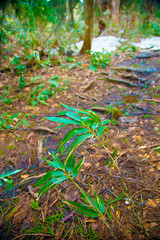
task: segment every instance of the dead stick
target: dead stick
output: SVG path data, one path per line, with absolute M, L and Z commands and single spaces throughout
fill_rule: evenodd
M 133 84 L 127 81 L 117 79 L 106 77 L 102 77 L 104 78 L 99 78 L 99 80 L 105 80 L 111 82 L 115 83 L 113 82 L 120 84 L 124 84 L 131 87 L 137 87 L 138 85 L 137 84 Z

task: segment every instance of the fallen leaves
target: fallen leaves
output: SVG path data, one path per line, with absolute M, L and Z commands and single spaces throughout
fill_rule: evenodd
M 156 205 L 155 201 L 151 200 L 153 199 L 148 199 L 148 201 L 146 203 L 147 206 L 155 208 L 157 207 L 157 203 Z

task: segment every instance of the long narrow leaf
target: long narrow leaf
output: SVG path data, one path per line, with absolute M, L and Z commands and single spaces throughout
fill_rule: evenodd
M 80 125 L 82 124 L 76 121 L 74 121 L 70 119 L 55 117 L 47 117 L 45 118 L 51 121 L 60 123 L 69 124 L 75 124 Z
M 13 171 L 0 175 L 0 179 L 5 178 L 3 177 L 8 177 L 15 174 L 20 173 L 18 172 L 22 171 L 22 169 L 18 169 Z
M 88 129 L 86 128 L 77 128 L 75 129 L 70 130 L 67 134 L 66 134 L 59 147 L 58 150 L 59 151 L 66 142 L 67 142 L 73 137 L 79 134 L 86 133 L 88 132 Z
M 66 115 L 67 116 L 73 119 L 73 120 L 81 122 L 81 117 L 77 114 L 70 111 L 68 111 Z
M 108 119 L 105 120 L 100 123 L 103 125 L 108 124 L 112 121 Z
M 100 195 L 98 196 L 95 191 L 95 199 L 98 206 L 99 210 L 102 214 L 105 212 L 105 206 L 103 200 Z
M 91 203 L 93 207 L 96 211 L 99 210 L 99 207 L 96 201 L 95 201 L 90 197 L 89 196 L 86 192 L 84 196 L 82 193 L 81 198 L 88 202 L 90 202 L 90 205 Z
M 37 181 L 36 186 L 36 187 L 42 184 L 44 184 L 44 182 L 45 182 L 52 178 L 52 171 L 50 171 L 46 173 L 42 178 Z
M 80 214 L 82 214 L 89 217 L 97 217 L 99 216 L 98 212 L 95 211 L 95 210 L 88 206 L 86 206 L 82 204 L 75 202 L 71 201 L 67 201 L 65 202 L 69 204 L 68 205 Z
M 39 192 L 39 196 L 41 196 L 42 195 L 50 189 L 52 189 L 59 184 L 66 180 L 67 180 L 67 176 L 63 176 L 58 178 L 53 178 L 44 185 L 43 186 L 40 190 Z
M 84 110 L 81 110 L 74 108 L 71 107 L 61 103 L 61 105 L 70 110 L 76 112 L 84 114 L 88 114 L 87 115 L 89 114 Z
M 68 159 L 74 150 L 83 142 L 88 138 L 92 136 L 92 133 L 88 133 L 84 134 L 76 138 L 76 139 L 71 146 L 66 157 L 65 161 L 66 163 Z
M 67 116 L 73 119 L 73 120 L 81 122 L 81 117 L 77 114 L 79 113 L 74 113 L 70 111 L 62 111 L 58 112 L 58 113 L 63 116 Z
M 88 112 L 87 110 L 88 114 L 92 117 L 92 120 L 93 118 L 95 122 L 96 121 L 100 123 L 101 122 L 101 118 L 95 113 L 93 111 L 89 110 Z
M 65 170 L 65 166 L 64 165 L 56 154 L 52 153 L 49 154 L 52 155 L 52 156 L 55 161 L 49 161 L 48 159 L 47 164 L 49 164 L 49 165 L 54 167 L 57 168 L 64 170 Z M 55 162 L 56 160 L 56 164 Z
M 40 178 L 36 184 L 36 186 L 38 186 L 42 184 L 45 184 L 43 183 L 54 177 L 60 177 L 65 175 L 66 174 L 62 171 L 57 170 L 54 170 L 47 172 L 41 179 Z
M 116 202 L 124 198 L 125 194 L 124 196 L 124 193 L 121 193 L 117 198 L 111 201 L 106 203 L 107 205 L 111 205 L 111 204 Z
M 77 165 L 74 169 L 71 175 L 72 175 L 73 179 L 74 178 L 77 176 L 81 169 L 84 161 L 84 159 L 81 159 Z
M 101 135 L 103 132 L 107 127 L 108 126 L 101 126 L 98 130 L 97 132 L 97 136 L 101 136 Z
M 72 156 L 71 154 L 67 161 L 65 165 L 66 165 L 66 169 L 68 173 L 71 173 L 73 170 L 75 166 L 75 157 L 72 153 Z

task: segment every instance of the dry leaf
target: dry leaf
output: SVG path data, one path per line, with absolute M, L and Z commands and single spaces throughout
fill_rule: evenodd
M 153 228 L 159 225 L 157 224 L 159 223 L 153 222 L 150 224 L 151 228 Z
M 154 208 L 158 206 L 156 204 L 152 199 L 148 199 L 148 202 L 145 204 L 151 207 L 155 207 Z
M 154 168 L 152 168 L 147 171 L 151 172 L 154 172 Z
M 158 204 L 160 204 L 160 199 L 155 199 L 155 202 Z
M 116 210 L 116 216 L 119 220 L 120 218 L 120 210 Z
M 83 166 L 86 167 L 86 168 L 91 166 L 91 163 L 89 162 L 84 162 Z
M 29 174 L 24 174 L 26 175 L 21 175 L 21 178 L 25 179 L 29 177 Z
M 157 170 L 160 170 L 160 162 L 158 162 L 157 166 Z

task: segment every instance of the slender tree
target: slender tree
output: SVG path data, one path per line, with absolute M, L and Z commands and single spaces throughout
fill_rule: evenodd
M 84 41 L 81 51 L 82 54 L 86 53 L 87 50 L 91 50 L 91 47 L 93 35 L 93 23 L 94 7 L 94 0 L 84 0 L 84 5 L 85 19 L 85 23 L 86 27 L 85 32 Z
M 119 24 L 117 23 L 119 23 L 120 11 L 120 0 L 112 0 L 111 3 L 111 14 L 113 23 Z

